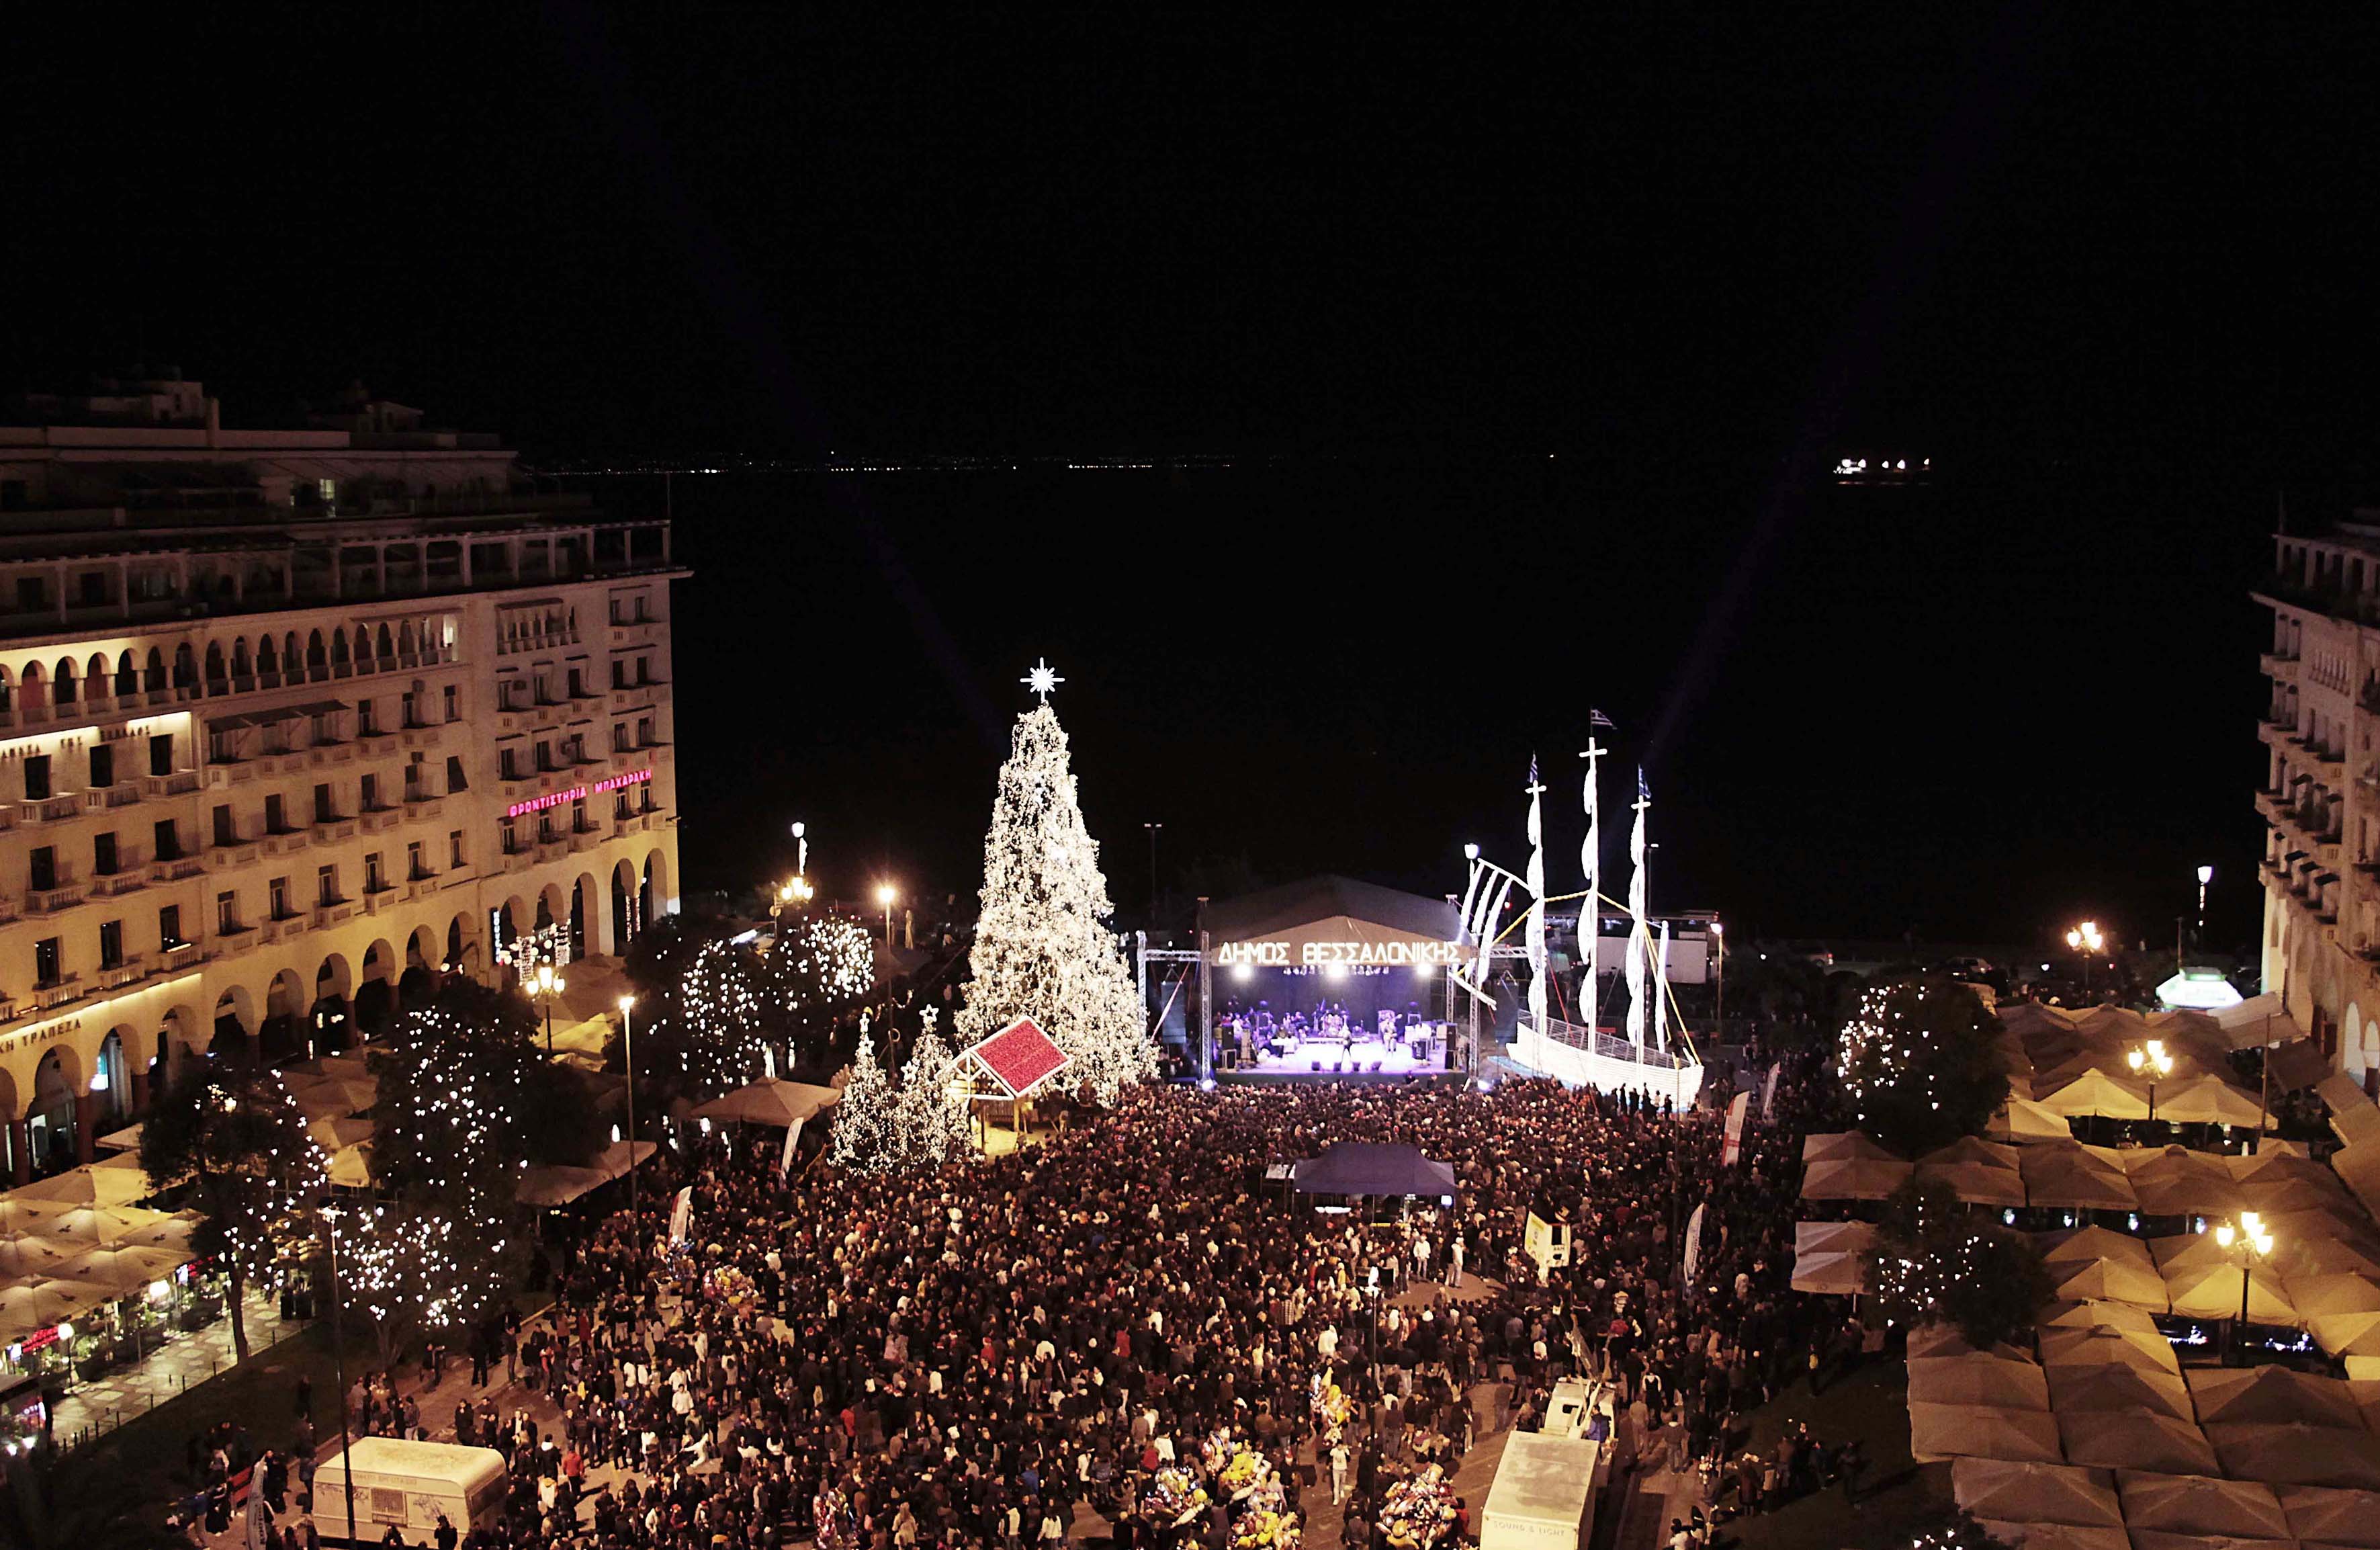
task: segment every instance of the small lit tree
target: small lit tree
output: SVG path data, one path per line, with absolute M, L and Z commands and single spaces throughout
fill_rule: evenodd
M 2010 1082 L 1996 1048 L 2000 1030 L 1971 988 L 1947 980 L 1927 978 L 1871 988 L 1839 1037 L 1837 1068 L 1842 1090 L 1860 1127 L 1883 1143 L 1909 1153 L 1922 1153 L 1981 1132 L 2009 1096 Z
M 898 1098 L 885 1070 L 878 1060 L 872 1035 L 863 1031 L 843 1096 L 834 1106 L 832 1160 L 836 1166 L 860 1172 L 883 1172 L 899 1167 L 904 1160 Z
M 677 1001 L 682 1061 L 686 1071 L 686 1093 L 698 1099 L 711 1098 L 759 1077 L 769 1040 L 763 996 L 764 971 L 749 947 L 723 940 L 710 942 L 698 950 L 685 973 Z
M 1888 1200 L 1868 1253 L 1869 1283 L 1881 1313 L 1906 1327 L 1937 1321 L 1952 1324 L 1970 1346 L 1981 1350 L 2030 1330 L 2036 1310 L 2049 1298 L 2053 1286 L 2037 1249 L 2026 1239 L 1966 1208 L 1946 1183 L 1911 1178 Z
M 967 1145 L 971 1125 L 972 1085 L 950 1044 L 935 1029 L 938 1008 L 928 1007 L 913 1056 L 904 1069 L 897 1102 L 897 1121 L 906 1159 L 915 1166 L 934 1166 Z
M 326 1161 L 276 1071 L 229 1070 L 213 1062 L 193 1062 L 160 1093 L 142 1125 L 140 1162 L 153 1187 L 162 1189 L 185 1178 L 193 1179 L 201 1220 L 192 1248 L 221 1262 L 227 1275 L 235 1354 L 243 1361 L 250 1352 L 244 1323 L 244 1292 L 249 1281 L 273 1275 L 302 1260 L 314 1210 L 327 1184 Z

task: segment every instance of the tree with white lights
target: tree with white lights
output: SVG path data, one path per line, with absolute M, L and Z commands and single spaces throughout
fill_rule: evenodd
M 1084 824 L 1064 733 L 1046 701 L 1017 718 L 1011 755 L 1001 770 L 992 822 L 986 842 L 982 907 L 970 961 L 972 979 L 956 1025 L 963 1044 L 978 1043 L 1021 1017 L 1030 1017 L 1073 1060 L 1066 1080 L 1087 1084 L 1101 1102 L 1111 1100 L 1125 1084 L 1154 1075 L 1157 1060 L 1134 979 L 1109 922 L 1112 912 L 1097 849 Z M 1056 678 L 1039 668 L 1028 682 L 1044 695 Z
M 198 1252 L 214 1257 L 227 1273 L 235 1352 L 243 1361 L 250 1351 L 244 1324 L 244 1292 L 251 1280 L 271 1277 L 304 1257 L 317 1204 L 327 1185 L 326 1159 L 276 1071 L 234 1072 L 212 1063 L 192 1062 L 157 1097 L 141 1128 L 140 1163 L 156 1188 L 191 1178 L 201 1220 L 191 1243 Z
M 1999 1029 L 1971 988 L 1949 980 L 1928 979 L 1873 987 L 1840 1032 L 1837 1072 L 1860 1128 L 1880 1141 L 1907 1153 L 1928 1151 L 1982 1131 L 2009 1096 L 2009 1080 L 1997 1051 Z
M 788 920 L 781 928 L 768 960 L 768 992 L 788 1041 L 804 1060 L 825 1060 L 837 1019 L 863 1002 L 875 983 L 875 939 L 870 930 L 852 921 L 804 915 Z
M 849 1078 L 833 1111 L 832 1162 L 839 1167 L 860 1172 L 883 1172 L 898 1168 L 905 1158 L 898 1096 L 877 1056 L 872 1036 L 863 1030 Z
M 2031 1239 L 1966 1208 L 1944 1182 L 1912 1178 L 1888 1199 L 1868 1252 L 1869 1279 L 1879 1312 L 1906 1328 L 1936 1321 L 1951 1324 L 1969 1345 L 1980 1350 L 2032 1329 L 2035 1311 L 2049 1298 L 2053 1285 Z
M 906 1156 L 913 1166 L 934 1166 L 968 1143 L 972 1112 L 972 1085 L 949 1043 L 934 1027 L 938 1008 L 929 1007 L 911 1059 L 904 1068 L 897 1102 L 899 1129 Z

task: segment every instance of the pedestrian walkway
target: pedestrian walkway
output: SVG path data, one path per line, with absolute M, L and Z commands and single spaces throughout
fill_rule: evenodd
M 110 1370 L 97 1380 L 79 1385 L 57 1407 L 51 1430 L 61 1445 L 69 1448 L 100 1436 L 177 1397 L 191 1387 L 231 1369 L 237 1361 L 230 1320 L 226 1317 L 194 1332 L 175 1335 L 136 1363 Z M 282 1318 L 276 1299 L 252 1291 L 245 1301 L 245 1324 L 252 1355 L 303 1331 L 311 1321 Z

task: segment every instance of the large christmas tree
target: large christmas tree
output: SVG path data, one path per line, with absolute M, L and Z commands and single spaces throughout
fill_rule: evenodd
M 1125 1084 L 1155 1074 L 1156 1060 L 1136 987 L 1118 941 L 1106 924 L 1113 912 L 1093 840 L 1083 824 L 1065 735 L 1046 702 L 1018 717 L 1010 757 L 1002 769 L 987 848 L 982 906 L 970 961 L 972 981 L 957 1022 L 962 1045 L 973 1044 L 1027 1016 L 1073 1058 L 1060 1082 L 1088 1085 L 1100 1101 L 1111 1100 Z M 1046 672 L 1038 669 L 1032 685 L 1041 693 L 1049 687 Z

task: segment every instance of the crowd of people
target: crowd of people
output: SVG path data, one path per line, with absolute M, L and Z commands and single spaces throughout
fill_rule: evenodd
M 779 1149 L 718 1133 L 650 1164 L 641 1221 L 619 1211 L 554 1251 L 555 1312 L 514 1348 L 524 1377 L 552 1398 L 553 1424 L 477 1406 L 454 1429 L 505 1453 L 514 1484 L 502 1521 L 435 1536 L 504 1550 L 756 1550 L 814 1539 L 822 1550 L 1014 1550 L 1063 1539 L 1087 1512 L 1109 1524 L 1119 1550 L 1294 1550 L 1297 1521 L 1318 1494 L 1342 1506 L 1349 1547 L 1405 1550 L 1389 1502 L 1403 1481 L 1450 1479 L 1478 1432 L 1541 1417 L 1556 1381 L 1589 1372 L 1611 1385 L 1628 1446 L 1679 1467 L 1722 1457 L 1732 1422 L 1831 1339 L 1788 1292 L 1796 1133 L 1755 1123 L 1734 1165 L 1721 1166 L 1723 1116 L 1520 1080 L 1495 1088 L 1145 1086 L 1041 1144 L 924 1172 L 867 1176 L 820 1165 L 781 1176 Z M 1455 1170 L 1453 1202 L 1378 1223 L 1288 1196 L 1265 1170 L 1342 1141 L 1410 1142 Z M 1572 1263 L 1542 1273 L 1524 1243 L 1528 1213 L 1571 1224 Z M 1252 1470 L 1277 1485 L 1278 1512 L 1232 1512 L 1232 1483 Z M 1463 1297 L 1396 1298 L 1400 1287 L 1484 1278 Z M 1682 1235 L 1703 1205 L 1696 1274 L 1681 1285 Z M 691 1231 L 670 1241 L 670 1196 L 692 1188 Z M 378 1413 L 440 1428 L 396 1403 Z M 1475 1504 L 1462 1502 L 1451 1532 L 1472 1528 Z M 273 1531 L 304 1544 L 297 1513 Z

